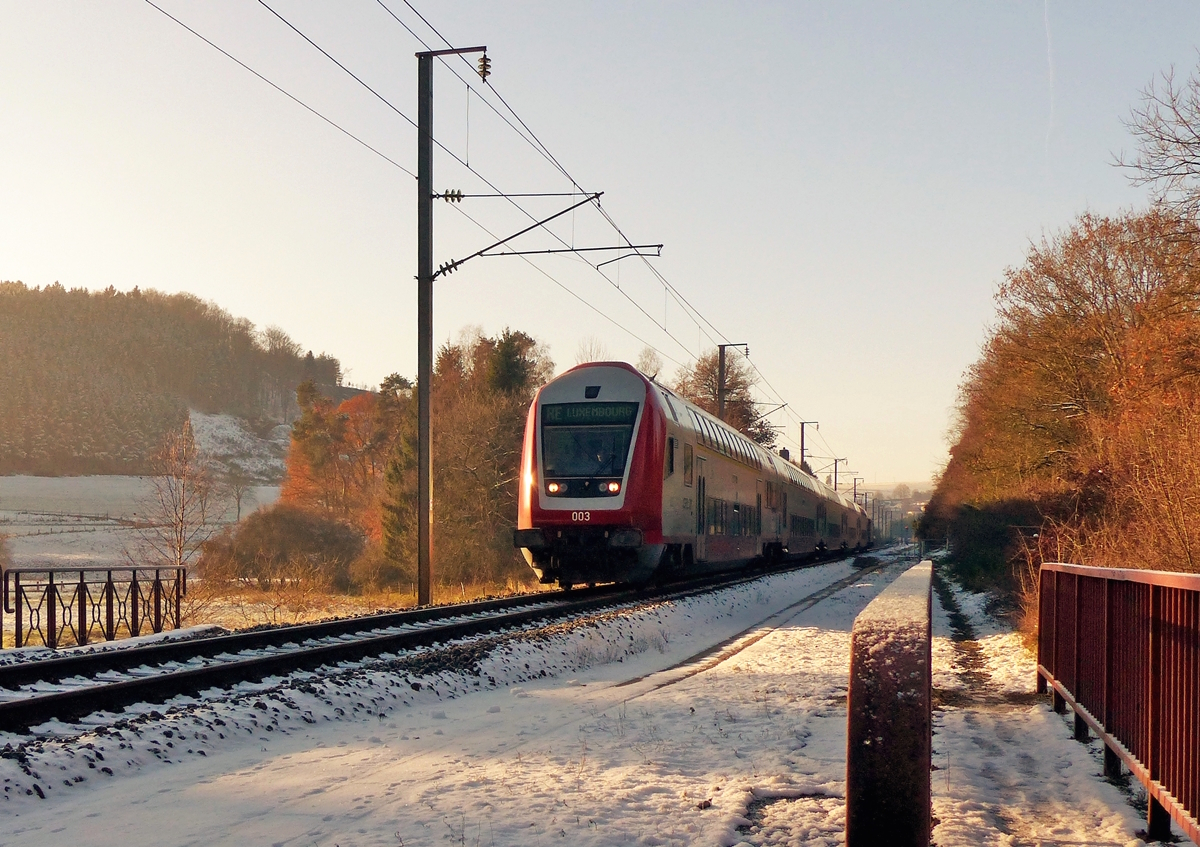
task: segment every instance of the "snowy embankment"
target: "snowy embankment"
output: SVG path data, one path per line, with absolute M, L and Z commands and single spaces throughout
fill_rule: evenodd
M 907 562 L 862 579 L 807 610 L 786 608 L 856 570 L 846 561 L 760 579 L 749 585 L 635 612 L 615 613 L 596 626 L 558 626 L 538 641 L 515 638 L 483 652 L 425 653 L 427 667 L 409 658 L 270 681 L 204 704 L 184 700 L 81 734 L 78 727 L 43 726 L 46 739 L 8 750 L 0 763 L 6 810 L 22 843 L 160 844 L 165 831 L 173 843 L 435 844 L 447 836 L 457 843 L 536 844 L 570 839 L 579 844 L 733 844 L 754 821 L 760 844 L 770 831 L 803 828 L 805 843 L 832 844 L 840 841 L 847 653 L 852 618 Z M 717 647 L 724 661 L 696 657 Z M 467 660 L 474 673 L 448 668 Z
M 7 838 L 18 844 L 144 844 L 435 845 L 444 843 L 494 845 L 830 845 L 843 843 L 846 692 L 851 623 L 859 612 L 912 558 L 860 578 L 814 605 L 793 605 L 855 570 L 848 561 L 770 577 L 717 594 L 610 615 L 594 626 L 556 626 L 536 641 L 515 636 L 499 644 L 362 664 L 245 686 L 237 694 L 138 709 L 91 731 L 56 725 L 40 727 L 44 739 L 23 745 L 13 736 L 0 764 Z M 937 844 L 1131 844 L 1140 821 L 1124 795 L 1100 781 L 1094 754 L 1070 739 L 1070 726 L 1043 704 L 1013 706 L 1002 700 L 979 707 L 967 704 L 937 713 L 934 784 Z M 1030 662 L 1013 652 L 996 660 Z M 938 638 L 949 636 L 941 615 Z
M 227 474 L 235 471 L 244 476 L 267 483 L 273 483 L 282 479 L 285 472 L 285 458 L 290 444 L 291 428 L 289 424 L 277 424 L 263 437 L 251 431 L 245 421 L 228 414 L 206 414 L 191 409 L 190 420 L 197 447 L 207 459 Z

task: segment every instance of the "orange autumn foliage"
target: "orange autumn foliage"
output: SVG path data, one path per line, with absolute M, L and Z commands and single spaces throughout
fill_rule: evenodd
M 1200 241 L 1194 227 L 1166 213 L 1154 211 L 1111 218 L 1084 215 L 1067 231 L 1032 248 L 1023 266 L 1009 270 L 997 295 L 999 322 L 961 388 L 957 440 L 921 527 L 928 538 L 948 535 L 967 571 L 1002 573 L 1014 560 L 1028 567 L 1053 559 L 1105 565 L 1200 571 Z

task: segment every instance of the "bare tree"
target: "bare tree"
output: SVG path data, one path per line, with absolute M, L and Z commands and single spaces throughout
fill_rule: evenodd
M 230 462 L 228 466 L 220 476 L 220 484 L 221 492 L 234 502 L 236 512 L 235 521 L 240 522 L 243 505 L 256 499 L 253 489 L 255 480 L 242 466 L 235 462 Z
M 262 346 L 269 354 L 282 357 L 297 358 L 301 356 L 303 352 L 302 346 L 291 338 L 289 334 L 281 328 L 275 325 L 267 326 L 261 333 L 259 339 Z
M 581 339 L 578 346 L 575 361 L 576 365 L 599 361 L 606 361 L 609 357 L 608 351 L 602 340 L 595 336 L 590 335 Z
M 1177 84 L 1174 68 L 1170 68 L 1143 91 L 1141 103 L 1134 108 L 1126 124 L 1138 142 L 1138 154 L 1131 160 L 1120 156 L 1118 163 L 1134 172 L 1131 178 L 1134 185 L 1150 185 L 1154 200 L 1181 217 L 1195 222 L 1200 215 L 1200 76 L 1195 74 Z
M 138 533 L 140 564 L 164 567 L 187 567 L 195 559 L 202 545 L 218 528 L 216 522 L 209 519 L 219 516 L 211 472 L 196 445 L 190 421 L 186 419 L 181 428 L 168 433 L 152 462 L 154 473 L 150 480 L 152 490 L 142 503 L 144 521 Z
M 649 346 L 644 346 L 639 355 L 636 364 L 637 369 L 644 374 L 653 377 L 658 375 L 662 370 L 664 366 L 661 357 L 655 349 Z
M 757 412 L 752 390 L 758 380 L 747 359 L 732 356 L 727 359 L 725 374 L 725 421 L 729 424 L 768 449 L 774 446 L 777 436 L 775 429 Z M 692 367 L 683 367 L 677 375 L 674 389 L 682 396 L 714 415 L 719 411 L 719 353 L 715 349 L 698 358 Z

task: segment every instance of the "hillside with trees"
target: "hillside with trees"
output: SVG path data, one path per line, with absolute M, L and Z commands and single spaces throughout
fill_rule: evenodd
M 1037 567 L 1043 560 L 1200 572 L 1200 232 L 1196 220 L 1200 196 L 1200 79 L 1178 87 L 1168 75 L 1158 87 L 1151 87 L 1130 123 L 1142 151 L 1130 165 L 1136 180 L 1156 189 L 1151 210 L 1108 217 L 1083 215 L 1063 231 L 1032 246 L 1023 264 L 1008 270 L 997 294 L 998 322 L 962 386 L 952 453 L 920 528 L 929 539 L 949 536 L 958 573 L 977 583 L 1022 583 L 1028 594 Z
M 378 391 L 337 402 L 308 381 L 296 392 L 301 414 L 295 422 L 280 503 L 211 541 L 205 550 L 204 567 L 265 583 L 319 581 L 338 590 L 367 591 L 406 588 L 415 578 L 417 536 L 417 405 L 412 382 L 396 374 L 386 379 Z M 552 376 L 553 366 L 544 348 L 522 331 L 506 330 L 492 338 L 472 329 L 438 350 L 432 384 L 433 460 L 437 516 L 433 568 L 434 582 L 443 586 L 495 586 L 529 577 L 525 561 L 512 546 L 521 444 L 526 415 L 534 392 Z
M 228 413 L 265 428 L 296 416 L 295 389 L 304 380 L 336 387 L 341 382 L 340 363 L 330 355 L 306 353 L 278 327 L 256 332 L 253 325 L 193 296 L 146 291 L 67 289 L 58 284 L 30 288 L 19 282 L 0 282 L 0 433 L 0 474 L 22 473 L 46 475 L 147 472 L 153 455 L 168 433 L 178 430 L 189 409 L 210 413 Z

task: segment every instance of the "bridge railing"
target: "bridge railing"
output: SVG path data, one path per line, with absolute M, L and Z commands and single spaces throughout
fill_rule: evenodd
M 4 646 L 4 614 L 14 617 L 14 648 L 40 644 L 52 648 L 159 632 L 181 626 L 182 600 L 186 593 L 186 568 L 133 568 L 98 569 L 90 568 L 8 569 L 2 575 L 2 604 L 0 608 L 0 647 Z
M 1191 840 L 1200 840 L 1200 575 L 1047 563 L 1040 570 L 1038 661 L 1038 691 L 1053 690 L 1056 711 L 1074 710 L 1076 738 L 1086 740 L 1089 728 L 1105 742 L 1105 773 L 1117 777 L 1122 762 L 1145 787 L 1149 797 L 1148 837 L 1152 840 L 1169 836 L 1171 817 Z

